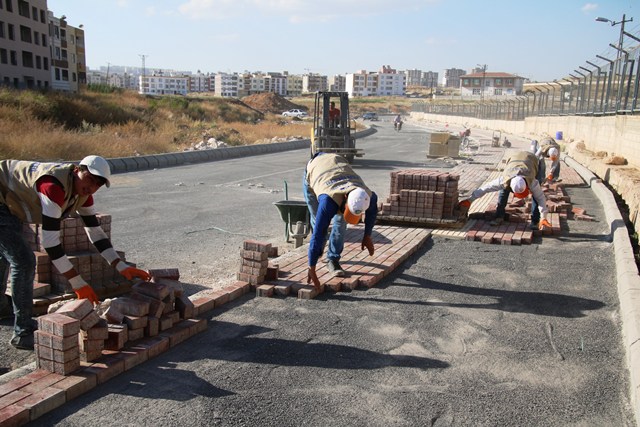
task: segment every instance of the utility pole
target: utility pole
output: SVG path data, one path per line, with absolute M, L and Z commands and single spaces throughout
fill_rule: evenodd
M 143 95 L 145 93 L 144 86 L 144 85 L 146 78 L 145 63 L 145 59 L 150 55 L 140 54 L 138 55 L 140 56 L 142 63 L 142 78 L 140 84 L 140 91 Z
M 485 100 L 484 99 L 485 83 L 486 77 L 486 73 L 487 65 L 485 64 L 482 65 L 478 64 L 476 65 L 482 69 L 482 73 L 483 75 L 481 85 L 482 83 L 481 92 L 481 101 Z
M 109 78 L 110 64 L 111 63 L 107 62 L 108 68 L 107 66 L 106 80 L 106 84 L 109 85 Z

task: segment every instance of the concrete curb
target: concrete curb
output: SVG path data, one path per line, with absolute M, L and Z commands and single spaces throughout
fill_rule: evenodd
M 115 158 L 106 159 L 110 165 L 112 174 L 167 167 L 178 166 L 197 163 L 221 160 L 273 153 L 292 150 L 310 148 L 310 139 L 302 139 L 277 143 L 240 146 L 222 148 L 171 153 L 143 156 Z M 374 127 L 370 127 L 362 131 L 354 133 L 356 139 L 362 138 L 378 132 Z
M 640 278 L 626 227 L 613 195 L 605 185 L 588 169 L 569 156 L 564 156 L 564 161 L 582 176 L 602 203 L 605 213 L 606 220 L 610 227 L 611 240 L 614 246 L 618 294 L 620 306 L 620 314 L 622 322 L 623 342 L 626 351 L 630 382 L 630 395 L 631 403 L 637 424 L 640 425 L 640 303 Z

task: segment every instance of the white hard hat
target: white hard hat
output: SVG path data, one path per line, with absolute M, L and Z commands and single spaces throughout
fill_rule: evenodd
M 107 161 L 102 157 L 94 155 L 90 155 L 82 159 L 79 164 L 86 166 L 89 172 L 93 175 L 101 177 L 105 179 L 105 183 L 106 187 L 110 187 L 110 180 L 111 172 L 110 167 Z
M 517 195 L 525 192 L 527 188 L 527 184 L 525 180 L 522 176 L 516 176 L 512 178 L 510 182 L 510 186 L 513 192 Z
M 558 148 L 554 147 L 551 147 L 548 152 L 550 158 L 553 160 L 557 159 L 559 152 Z
M 351 224 L 357 224 L 359 221 L 363 213 L 369 208 L 370 202 L 370 197 L 363 188 L 357 188 L 349 192 L 345 209 L 344 217 L 347 222 Z

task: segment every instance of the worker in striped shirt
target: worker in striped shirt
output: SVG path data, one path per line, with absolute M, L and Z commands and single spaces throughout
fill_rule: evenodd
M 120 259 L 107 236 L 100 226 L 95 212 L 93 194 L 104 185 L 109 187 L 111 174 L 108 162 L 100 156 L 87 156 L 77 165 L 69 163 L 51 163 L 10 160 L 0 160 L 0 318 L 10 316 L 13 307 L 14 330 L 10 343 L 18 349 L 33 349 L 33 332 L 38 326 L 32 318 L 33 285 L 35 274 L 35 255 L 22 234 L 23 224 L 38 224 L 42 226 L 42 244 L 56 269 L 67 279 L 79 299 L 85 298 L 97 304 L 98 299 L 92 287 L 83 279 L 70 262 L 64 251 L 60 236 L 61 221 L 70 214 L 76 213 L 81 216 L 89 239 L 105 259 L 125 277 L 130 280 L 136 277 L 149 281 L 149 273 L 133 267 Z M 11 266 L 12 308 L 8 303 L 5 295 L 7 269 Z

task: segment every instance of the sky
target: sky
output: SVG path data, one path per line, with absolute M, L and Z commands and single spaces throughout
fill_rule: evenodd
M 580 66 L 591 68 L 585 61 L 604 64 L 596 55 L 615 58 L 617 53 L 608 43 L 618 44 L 621 26 L 595 21 L 596 17 L 604 17 L 618 23 L 626 15 L 625 31 L 640 38 L 640 1 L 634 0 L 485 0 L 146 0 L 47 0 L 48 8 L 58 17 L 65 15 L 68 24 L 77 27 L 82 24 L 84 29 L 87 66 L 92 69 L 110 66 L 142 66 L 142 55 L 147 70 L 162 69 L 197 72 L 288 72 L 293 74 L 316 73 L 327 75 L 354 73 L 361 70 L 379 71 L 384 64 L 396 70 L 418 69 L 440 73 L 440 80 L 446 68 L 460 68 L 468 71 L 486 65 L 487 71 L 512 73 L 535 81 L 549 81 L 566 77 Z M 625 36 L 623 47 L 637 46 L 637 42 Z

